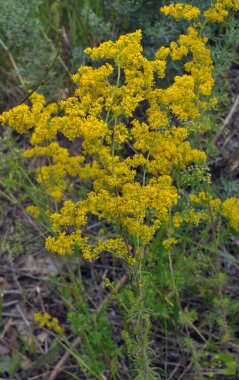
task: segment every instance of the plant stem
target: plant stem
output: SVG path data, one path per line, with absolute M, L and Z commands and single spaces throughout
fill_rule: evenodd
M 20 73 L 20 71 L 15 60 L 14 60 L 13 56 L 10 51 L 7 45 L 0 39 L 0 43 L 1 45 L 8 55 L 10 61 L 15 71 L 19 81 L 22 87 L 26 86 L 25 85 L 25 83 Z
M 138 248 L 139 256 L 139 260 L 138 265 L 135 269 L 136 282 L 138 299 L 138 319 L 137 324 L 138 330 L 137 330 L 139 346 L 140 346 L 139 352 L 139 356 L 140 370 L 143 374 L 143 379 L 146 380 L 148 379 L 149 369 L 149 363 L 147 350 L 146 346 L 145 335 L 145 321 L 143 309 L 143 299 L 142 276 L 142 266 L 144 254 L 144 246 L 142 247 Z

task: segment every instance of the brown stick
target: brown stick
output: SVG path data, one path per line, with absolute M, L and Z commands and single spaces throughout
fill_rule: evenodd
M 219 131 L 216 135 L 213 142 L 214 142 L 215 146 L 224 128 L 226 128 L 231 121 L 233 117 L 233 115 L 237 112 L 239 104 L 239 96 L 238 94 L 227 116 L 224 120 L 223 124 Z
M 54 380 L 59 373 L 64 369 L 65 362 L 66 362 L 70 355 L 70 354 L 67 350 L 62 357 L 56 365 L 49 378 L 47 379 L 50 380 Z M 73 340 L 72 346 L 75 346 L 74 347 L 79 343 L 80 339 L 78 336 L 74 341 Z

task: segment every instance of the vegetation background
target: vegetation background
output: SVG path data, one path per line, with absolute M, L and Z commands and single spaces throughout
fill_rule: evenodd
M 0 150 L 0 234 L 1 238 L 0 247 L 0 375 L 5 379 L 28 380 L 39 379 L 59 380 L 70 379 L 133 379 L 133 362 L 127 337 L 121 333 L 129 323 L 134 324 L 134 318 L 122 321 L 122 312 L 116 300 L 119 288 L 122 302 L 129 305 L 133 297 L 124 267 L 107 255 L 95 263 L 87 262 L 78 263 L 77 258 L 64 262 L 57 257 L 50 257 L 44 250 L 44 238 L 52 230 L 47 219 L 40 224 L 33 221 L 25 211 L 30 199 L 38 199 L 46 203 L 44 191 L 34 182 L 34 167 L 26 167 L 21 150 L 28 145 L 27 139 L 4 127 L 1 131 Z M 239 239 L 227 228 L 222 229 L 215 243 L 212 238 L 212 226 L 203 222 L 196 228 L 189 225 L 178 231 L 180 243 L 171 256 L 162 246 L 163 235 L 158 234 L 153 252 L 151 270 L 147 278 L 147 302 L 145 306 L 153 312 L 153 319 L 151 323 L 152 363 L 163 380 L 174 380 L 226 379 L 233 380 L 239 378 L 238 366 L 239 354 L 239 289 L 238 278 L 239 260 L 238 255 Z M 29 91 L 34 90 L 44 94 L 49 102 L 65 98 L 73 92 L 71 77 L 78 67 L 89 63 L 87 56 L 82 52 L 85 48 L 139 29 L 143 30 L 143 43 L 147 57 L 152 57 L 158 46 L 165 45 L 174 40 L 185 30 L 186 24 L 161 15 L 158 9 L 169 2 L 156 0 L 0 0 L 0 74 L 1 112 L 19 104 L 28 98 Z M 212 173 L 213 192 L 224 198 L 238 196 L 239 156 L 238 104 L 239 72 L 239 15 L 231 16 L 226 23 L 207 26 L 207 32 L 214 62 L 215 94 L 220 102 L 210 116 L 211 130 L 200 136 L 200 143 L 208 154 L 208 165 L 204 172 L 195 177 L 188 172 L 179 180 L 186 181 L 191 188 L 201 188 L 208 171 Z M 70 350 L 58 342 L 57 335 L 48 329 L 40 329 L 33 318 L 34 312 L 47 312 L 58 318 L 66 333 L 65 346 L 69 344 Z M 104 278 L 110 278 L 117 284 L 116 289 L 108 289 L 105 285 Z M 186 3 L 207 8 L 212 1 L 195 1 Z M 174 75 L 181 70 L 175 61 L 169 71 Z M 96 226 L 96 233 L 104 234 L 106 230 L 103 224 L 100 229 Z M 71 289 L 72 276 L 76 285 Z M 92 235 L 95 227 L 92 221 Z M 191 143 L 197 146 L 198 140 Z M 166 80 L 170 83 L 170 74 Z

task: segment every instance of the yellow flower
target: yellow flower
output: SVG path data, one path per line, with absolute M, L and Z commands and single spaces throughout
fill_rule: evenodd
M 46 327 L 51 330 L 52 330 L 57 334 L 62 335 L 64 331 L 64 327 L 60 326 L 58 318 L 52 317 L 51 316 L 49 313 L 45 312 L 46 313 L 37 313 L 34 315 L 34 319 L 39 323 L 40 327 Z
M 26 207 L 26 211 L 30 214 L 35 218 L 38 218 L 40 214 L 40 212 L 39 208 L 34 205 L 31 205 Z
M 166 15 L 171 15 L 177 22 L 181 19 L 185 19 L 189 21 L 193 20 L 198 18 L 200 14 L 200 9 L 194 6 L 188 4 L 180 3 L 175 4 L 177 5 L 170 4 L 172 5 L 162 7 L 161 6 L 160 11 Z
M 164 60 L 168 57 L 170 53 L 170 49 L 167 47 L 162 46 L 155 54 L 156 59 L 160 59 Z
M 239 232 L 239 198 L 229 198 L 223 202 L 222 209 L 222 216 L 229 220 L 229 225 L 233 228 L 238 232 Z
M 178 241 L 174 238 L 168 238 L 170 239 L 165 239 L 162 244 L 163 244 L 164 248 L 168 250 L 169 249 L 174 245 L 178 243 Z
M 231 9 L 238 12 L 239 8 L 239 1 L 237 0 L 216 0 L 211 6 L 211 7 L 204 12 L 203 15 L 208 22 L 215 22 L 220 23 L 222 22 L 228 17 L 230 8 Z
M 34 122 L 34 116 L 30 111 L 28 106 L 24 104 L 22 104 L 16 107 L 15 107 L 8 111 L 2 113 L 0 117 L 0 121 L 1 123 L 5 123 L 7 122 L 9 126 L 15 129 L 18 133 L 22 134 L 27 133 L 29 129 L 33 128 Z

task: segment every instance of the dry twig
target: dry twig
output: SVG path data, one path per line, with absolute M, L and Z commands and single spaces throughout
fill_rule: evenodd
M 62 357 L 56 365 L 54 369 L 48 379 L 49 380 L 54 380 L 59 373 L 63 370 L 64 366 L 70 355 L 70 354 L 67 350 Z M 73 341 L 72 346 L 75 347 L 76 347 L 80 340 L 80 338 L 78 337 Z

